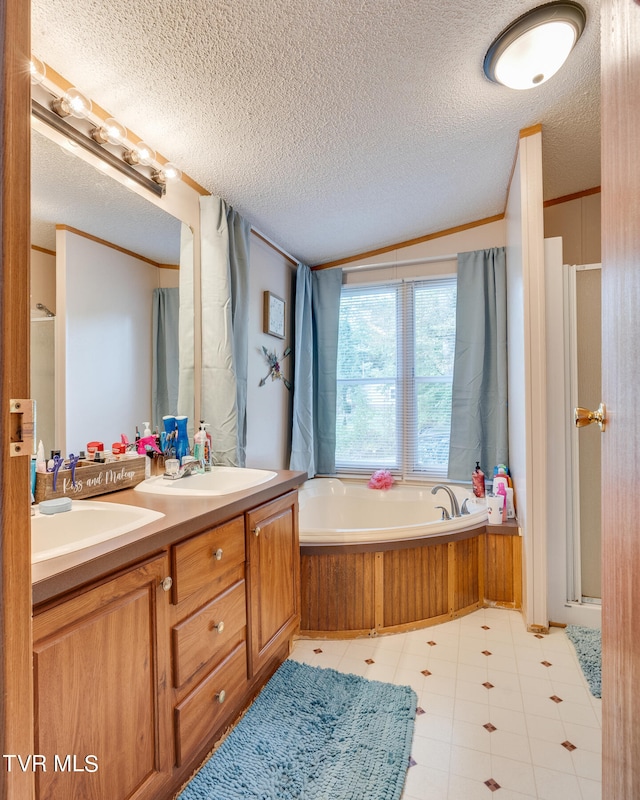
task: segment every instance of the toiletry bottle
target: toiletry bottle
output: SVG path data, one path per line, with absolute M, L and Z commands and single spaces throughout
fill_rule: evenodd
M 188 417 L 184 415 L 176 416 L 175 420 L 177 427 L 176 457 L 182 465 L 182 460 L 185 456 L 190 454 L 190 449 L 187 429 Z
M 494 492 L 497 496 L 502 496 L 503 500 L 502 509 L 502 521 L 504 524 L 507 520 L 507 496 L 506 487 L 504 483 L 500 482 L 497 488 Z M 495 479 L 494 482 L 495 485 Z
M 203 427 L 205 428 L 207 442 L 205 454 L 205 470 L 211 470 L 213 463 L 212 441 L 212 437 L 209 431 L 206 431 L 206 428 L 209 427 L 209 423 L 203 423 Z
M 206 429 L 210 425 L 203 420 L 200 420 L 200 428 L 198 433 L 203 435 L 200 440 L 204 446 L 204 462 L 205 470 L 210 470 L 212 465 L 212 451 L 211 447 L 212 443 L 212 438 L 210 433 Z
M 206 463 L 206 456 L 207 438 L 203 420 L 201 420 L 199 429 L 194 438 L 194 458 L 201 463 L 202 467 L 205 467 Z
M 176 419 L 174 415 L 165 415 L 162 419 L 164 428 L 165 438 L 164 445 L 160 446 L 166 458 L 171 459 L 176 457 L 175 441 L 175 437 L 177 430 Z
M 169 434 L 176 430 L 176 417 L 173 415 L 166 415 L 162 417 L 164 428 L 166 433 Z
M 497 494 L 500 486 L 504 486 L 505 490 L 509 487 L 507 476 L 503 473 L 498 473 L 500 474 L 495 475 L 493 481 L 493 493 Z
M 151 477 L 151 461 L 155 453 L 160 454 L 160 452 L 155 443 L 155 439 L 153 435 L 149 435 L 141 438 L 137 443 L 137 451 L 139 455 L 146 455 L 145 464 L 145 478 Z
M 472 481 L 473 491 L 475 496 L 481 498 L 485 497 L 485 475 L 480 466 L 479 462 L 477 460 L 476 467 L 472 474 Z
M 506 491 L 507 493 L 507 519 L 515 519 L 516 515 L 515 513 L 514 494 L 514 489 L 511 487 L 507 487 Z
M 40 440 L 38 445 L 36 457 L 36 471 L 41 473 L 45 473 L 47 469 L 47 466 L 44 453 L 44 448 L 42 440 Z

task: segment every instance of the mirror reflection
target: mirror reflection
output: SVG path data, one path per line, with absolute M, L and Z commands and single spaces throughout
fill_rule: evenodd
M 180 221 L 47 136 L 47 132 L 33 129 L 32 134 L 31 366 L 32 394 L 37 403 L 37 437 L 44 441 L 45 451 L 60 449 L 67 453 L 85 449 L 88 441 L 101 440 L 107 448 L 124 433 L 131 437 L 136 427 L 151 419 L 152 297 L 155 288 L 177 287 L 180 252 Z

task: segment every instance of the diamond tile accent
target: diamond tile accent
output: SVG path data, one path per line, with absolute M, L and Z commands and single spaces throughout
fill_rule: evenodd
M 485 688 L 489 689 L 494 688 L 494 685 L 487 681 L 488 682 L 486 682 L 482 684 Z
M 423 670 L 420 672 L 425 676 L 430 676 L 432 673 L 427 669 Z
M 369 658 L 364 660 L 366 664 L 371 665 L 375 663 L 375 662 L 373 659 Z
M 550 699 L 555 703 L 559 703 L 563 702 L 562 698 L 561 698 L 556 695 L 554 695 L 549 698 Z
M 416 709 L 416 714 L 417 716 L 422 715 L 426 713 L 424 709 L 423 708 L 418 706 Z
M 429 641 L 426 643 L 430 646 L 435 646 L 437 643 L 434 641 Z
M 490 630 L 490 626 L 484 625 L 480 627 L 484 630 Z
M 545 661 L 540 662 L 543 666 L 548 667 L 552 666 L 552 663 L 549 662 L 545 660 Z
M 316 654 L 319 654 L 323 652 L 324 651 L 320 648 L 315 648 L 313 652 Z
M 578 748 L 574 745 L 569 741 L 568 740 L 560 744 L 565 748 L 570 752 Z
M 493 792 L 494 792 L 501 788 L 500 784 L 499 784 L 492 778 L 484 782 L 487 787 Z
M 409 767 L 412 767 L 416 765 L 418 763 L 413 759 L 414 758 L 410 756 L 409 759 Z
M 483 653 L 482 654 L 486 656 L 489 656 L 493 654 L 490 651 L 486 650 L 481 652 Z
M 544 636 L 540 634 L 534 634 L 535 638 L 542 639 L 544 639 Z
M 482 726 L 489 732 L 493 732 L 498 729 L 491 723 L 486 723 L 486 724 Z

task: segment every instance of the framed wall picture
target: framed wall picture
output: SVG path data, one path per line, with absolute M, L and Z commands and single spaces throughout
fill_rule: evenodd
M 263 328 L 264 332 L 281 339 L 285 339 L 285 301 L 281 298 L 269 291 L 264 291 L 263 320 Z

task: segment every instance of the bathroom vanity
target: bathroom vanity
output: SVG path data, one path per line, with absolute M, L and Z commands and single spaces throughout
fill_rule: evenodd
M 225 729 L 235 720 L 289 653 L 292 636 L 299 626 L 299 553 L 296 488 L 307 477 L 302 473 L 283 471 L 258 488 L 218 498 L 172 498 L 144 495 L 129 489 L 101 499 L 158 509 L 166 516 L 126 538 L 116 550 L 102 545 L 88 557 L 76 554 L 35 570 L 33 635 L 35 700 L 35 752 L 45 757 L 46 769 L 36 769 L 37 799 L 82 798 L 134 800 L 171 798 L 196 769 Z

